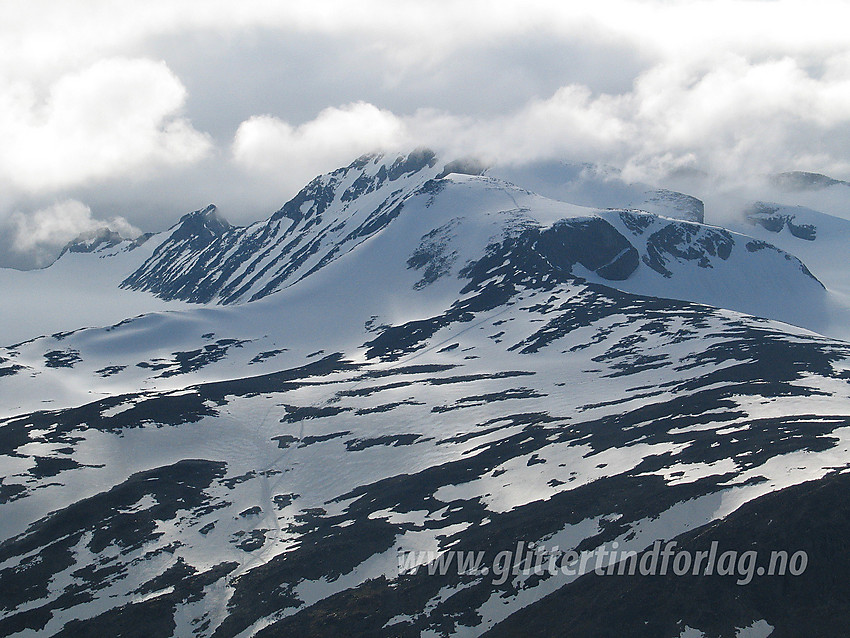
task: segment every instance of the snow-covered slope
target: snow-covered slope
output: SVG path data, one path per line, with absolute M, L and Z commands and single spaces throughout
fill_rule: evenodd
M 124 240 L 116 244 L 108 240 L 82 246 L 72 242 L 55 263 L 45 269 L 25 271 L 0 267 L 0 293 L 3 301 L 0 305 L 0 344 L 8 345 L 39 336 L 76 329 L 87 326 L 106 326 L 144 313 L 189 307 L 185 302 L 164 300 L 149 294 L 119 289 L 120 282 L 147 260 L 163 236 L 157 235 L 142 243 Z
M 691 195 L 638 183 L 625 182 L 618 171 L 611 167 L 562 161 L 539 161 L 516 166 L 496 166 L 488 169 L 485 174 L 521 185 L 535 192 L 550 198 L 595 208 L 637 209 L 663 216 L 687 221 L 704 222 L 704 203 Z
M 822 318 L 823 326 L 817 331 L 846 339 L 850 338 L 850 327 L 847 322 L 850 315 L 850 272 L 846 266 L 850 261 L 850 221 L 800 206 L 790 206 L 774 203 L 757 202 L 744 210 L 739 221 L 728 223 L 729 227 L 776 246 L 799 257 L 826 288 L 830 299 Z M 786 296 L 789 300 L 794 298 L 794 292 L 789 290 Z
M 401 303 L 365 326 L 357 324 L 377 288 L 354 288 L 372 278 L 351 279 L 352 294 L 317 305 L 310 345 L 330 343 L 326 351 L 300 355 L 302 332 L 286 330 L 307 305 L 271 310 L 273 300 L 213 310 L 223 335 L 252 307 L 270 309 L 257 331 L 274 329 L 299 355 L 281 354 L 276 371 L 207 383 L 202 372 L 172 391 L 141 389 L 97 398 L 77 407 L 22 413 L 0 422 L 4 469 L 0 567 L 4 635 L 26 628 L 42 636 L 116 635 L 133 626 L 153 635 L 200 636 L 339 634 L 368 636 L 440 633 L 477 635 L 576 578 L 519 576 L 498 584 L 482 574 L 399 575 L 398 551 L 483 550 L 487 562 L 521 541 L 587 549 L 616 541 L 625 549 L 642 549 L 658 538 L 674 538 L 728 515 L 746 502 L 787 486 L 828 476 L 850 464 L 848 346 L 726 311 L 626 294 L 580 281 L 510 248 L 471 265 L 464 292 L 449 306 Z M 205 320 L 177 312 L 156 326 L 127 324 L 111 331 L 124 349 L 133 333 L 151 349 L 153 335 L 191 341 Z M 309 297 L 340 292 L 320 281 L 332 273 L 329 268 L 291 289 L 310 283 Z M 335 350 L 365 328 L 367 341 L 350 350 Z M 160 370 L 167 373 L 204 352 L 178 357 Z M 412 290 L 423 274 L 411 267 L 406 280 Z M 677 618 L 699 628 L 700 616 Z
M 683 222 L 675 222 L 653 215 L 624 211 L 606 211 L 599 214 L 628 238 L 641 255 L 642 267 L 626 280 L 616 284 L 618 289 L 637 294 L 691 301 L 779 320 L 832 336 L 850 337 L 850 306 L 841 298 L 832 295 L 803 262 L 788 249 L 782 250 L 769 242 L 769 238 L 759 239 L 723 228 Z M 830 319 L 843 313 L 847 318 L 838 324 Z
M 0 351 L 0 635 L 75 636 L 281 636 L 516 635 L 516 624 L 535 612 L 562 636 L 563 610 L 548 594 L 586 611 L 574 631 L 599 623 L 611 635 L 679 636 L 688 629 L 724 636 L 766 624 L 792 636 L 799 625 L 788 619 L 788 582 L 744 595 L 727 581 L 708 580 L 680 591 L 678 581 L 652 585 L 650 599 L 670 602 L 653 610 L 651 626 L 638 610 L 648 597 L 622 581 L 597 583 L 579 575 L 518 573 L 500 582 L 486 573 L 399 573 L 399 552 L 481 551 L 484 566 L 522 542 L 585 551 L 616 542 L 621 549 L 643 550 L 660 537 L 694 545 L 708 529 L 742 552 L 756 539 L 760 548 L 810 551 L 812 582 L 830 582 L 837 541 L 850 527 L 842 492 L 850 459 L 850 345 L 784 323 L 739 313 L 774 300 L 765 316 L 790 320 L 799 303 L 816 312 L 832 295 L 797 258 L 756 239 L 719 228 L 631 210 L 599 210 L 544 197 L 491 176 L 448 174 L 427 153 L 399 160 L 371 157 L 317 180 L 270 220 L 245 229 L 233 228 L 208 208 L 189 215 L 133 252 L 116 245 L 110 258 L 70 253 L 62 257 L 119 264 L 123 277 L 142 272 L 138 287 L 188 299 L 196 288 L 218 304 L 144 315 L 117 323 L 31 340 Z M 835 634 L 850 616 L 845 586 L 839 583 L 817 601 L 799 599 L 800 613 L 816 613 Z M 606 601 L 614 599 L 625 612 L 605 617 Z M 725 306 L 717 308 L 669 298 L 678 295 Z M 814 512 L 801 507 L 809 498 L 820 504 Z
M 735 226 L 753 236 L 773 244 L 800 257 L 827 288 L 843 296 L 850 296 L 850 273 L 845 266 L 850 258 L 850 221 L 803 207 L 757 202 L 744 212 L 744 219 Z

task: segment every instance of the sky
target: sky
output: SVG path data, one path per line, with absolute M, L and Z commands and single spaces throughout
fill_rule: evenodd
M 438 0 L 189 1 L 1 0 L 0 19 L 0 266 L 28 268 L 49 264 L 63 244 L 81 232 L 107 225 L 125 235 L 168 228 L 183 214 L 214 202 L 230 222 L 242 225 L 269 216 L 311 178 L 374 150 L 401 151 L 428 145 L 446 159 L 474 156 L 488 163 L 516 164 L 547 159 L 603 163 L 622 169 L 625 178 L 663 185 L 684 175 L 710 176 L 714 183 L 736 184 L 772 172 L 804 169 L 850 179 L 850 2 L 830 0 L 597 0 L 593 2 Z

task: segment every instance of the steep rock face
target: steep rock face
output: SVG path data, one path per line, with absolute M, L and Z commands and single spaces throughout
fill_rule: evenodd
M 211 204 L 204 208 L 184 215 L 171 232 L 170 239 L 176 242 L 186 241 L 192 249 L 199 249 L 213 242 L 234 228 L 218 212 L 215 204 Z
M 638 252 L 620 233 L 604 220 L 594 219 L 560 222 L 543 232 L 537 242 L 537 247 L 544 259 L 554 266 L 565 259 L 570 268 L 577 263 L 609 280 L 623 280 L 628 278 L 638 266 Z
M 470 278 L 476 284 L 496 273 L 500 274 L 502 282 L 522 283 L 531 281 L 562 280 L 572 275 L 577 263 L 606 280 L 618 281 L 627 279 L 639 265 L 638 253 L 625 237 L 606 221 L 599 218 L 579 218 L 562 220 L 547 228 L 529 228 L 514 238 L 508 238 L 502 243 L 489 246 L 486 256 L 468 265 L 460 274 Z
M 721 229 L 701 228 L 695 225 L 669 224 L 654 232 L 646 240 L 647 255 L 644 262 L 657 272 L 666 277 L 671 277 L 672 273 L 664 266 L 670 258 L 688 261 L 694 261 L 702 268 L 710 267 L 710 257 L 717 257 L 727 261 L 735 243 L 730 233 Z

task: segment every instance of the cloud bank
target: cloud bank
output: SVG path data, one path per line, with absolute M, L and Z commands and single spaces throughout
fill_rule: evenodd
M 491 162 L 522 163 L 546 158 L 599 161 L 620 166 L 634 180 L 658 180 L 683 171 L 699 171 L 730 178 L 782 171 L 800 166 L 836 174 L 847 174 L 850 133 L 850 75 L 814 78 L 789 57 L 754 64 L 739 56 L 729 56 L 709 69 L 697 70 L 674 64 L 656 66 L 636 79 L 631 92 L 594 95 L 585 85 L 566 85 L 546 99 L 534 99 L 515 112 L 493 117 L 471 117 L 423 109 L 404 117 L 363 102 L 325 110 L 317 118 L 296 128 L 277 118 L 265 115 L 240 124 L 233 147 L 235 161 L 252 169 L 274 171 L 295 161 L 328 166 L 374 147 L 402 148 L 420 142 L 453 155 L 475 154 Z

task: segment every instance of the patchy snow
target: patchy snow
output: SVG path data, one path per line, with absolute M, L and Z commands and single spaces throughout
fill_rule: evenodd
M 767 621 L 762 619 L 754 622 L 753 624 L 748 627 L 736 629 L 736 638 L 767 638 L 773 633 L 774 627 L 770 625 Z

